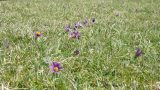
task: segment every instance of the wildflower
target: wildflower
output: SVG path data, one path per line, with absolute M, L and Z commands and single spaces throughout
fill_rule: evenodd
M 69 32 L 71 28 L 70 26 L 65 26 L 64 28 L 66 32 Z
M 94 24 L 96 22 L 95 18 L 92 18 L 92 23 Z
M 35 39 L 36 38 L 41 37 L 42 36 L 42 32 L 38 31 L 34 32 Z
M 83 25 L 79 22 L 78 21 L 75 25 L 75 28 L 81 28 L 82 26 Z
M 78 31 L 73 31 L 69 33 L 69 36 L 70 38 L 74 38 L 79 39 L 80 37 L 80 35 Z
M 80 53 L 80 52 L 77 48 L 74 52 L 74 55 L 79 55 Z
M 57 74 L 62 70 L 63 70 L 62 66 L 61 66 L 60 62 L 53 62 L 51 66 L 50 67 L 52 73 Z
M 86 19 L 82 22 L 84 25 L 84 26 L 88 26 L 88 20 Z
M 139 49 L 137 49 L 135 54 L 135 58 L 136 58 L 142 55 L 142 51 Z

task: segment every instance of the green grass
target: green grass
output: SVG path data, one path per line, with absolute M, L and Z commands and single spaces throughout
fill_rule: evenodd
M 18 89 L 39 90 L 47 89 L 48 90 L 108 90 L 112 89 L 119 90 L 153 90 L 159 87 L 156 83 L 160 82 L 160 6 L 159 0 L 10 0 L 0 2 L 0 85 L 2 89 L 8 88 L 12 90 Z M 69 39 L 68 36 L 63 27 L 68 24 L 72 24 L 78 21 L 84 20 L 87 16 L 89 18 L 96 17 L 96 24 L 79 30 L 81 35 L 80 40 Z M 60 61 L 64 68 L 64 70 L 57 75 L 51 73 L 49 67 L 52 61 Z M 135 48 L 140 48 L 144 53 L 142 56 L 134 60 Z M 43 36 L 37 40 L 34 39 L 34 31 L 43 31 Z M 73 53 L 75 49 L 80 49 L 80 56 L 74 56 Z M 115 15 L 119 13 L 119 17 Z

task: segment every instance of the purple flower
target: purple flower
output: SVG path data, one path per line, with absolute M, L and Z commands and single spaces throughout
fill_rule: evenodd
M 96 22 L 95 18 L 92 18 L 92 23 L 95 23 Z
M 142 55 L 142 51 L 139 49 L 137 49 L 135 54 L 135 58 L 136 58 Z
M 57 74 L 62 70 L 63 70 L 62 66 L 61 66 L 60 62 L 53 62 L 51 66 L 50 67 L 52 73 Z
M 79 39 L 80 37 L 80 33 L 77 31 L 73 31 L 69 33 L 69 37 L 72 38 L 74 38 Z
M 75 28 L 81 28 L 82 26 L 83 25 L 79 22 L 78 21 L 75 25 Z
M 33 33 L 35 34 L 34 35 L 36 39 L 37 39 L 37 38 L 42 36 L 42 32 L 38 31 L 37 31 Z
M 74 52 L 74 55 L 79 55 L 80 53 L 80 52 L 77 48 Z
M 66 32 L 69 32 L 71 28 L 70 26 L 65 26 L 64 28 Z

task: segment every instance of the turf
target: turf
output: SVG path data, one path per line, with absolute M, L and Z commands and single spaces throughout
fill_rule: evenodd
M 19 89 L 21 90 L 25 89 L 30 90 L 101 90 L 149 90 L 160 89 L 160 13 L 160 4 L 159 0 L 0 0 L 0 82 L 2 90 L 10 89 L 13 90 Z M 79 29 L 80 35 L 81 35 L 79 40 L 72 39 L 68 37 L 68 33 L 64 29 L 64 25 L 72 24 L 79 21 L 82 21 L 86 18 L 96 18 L 96 23 L 93 25 Z M 59 61 L 64 69 L 58 74 L 54 74 L 51 72 L 49 67 L 53 61 Z M 137 48 L 142 49 L 143 55 L 134 60 L 135 50 Z M 43 36 L 35 40 L 34 35 L 35 30 L 43 32 Z M 72 53 L 77 49 L 80 51 L 80 55 L 76 56 Z

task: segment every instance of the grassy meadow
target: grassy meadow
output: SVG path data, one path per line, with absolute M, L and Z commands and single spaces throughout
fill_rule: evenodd
M 160 90 L 160 0 L 0 0 L 0 88 L 3 90 Z M 80 34 L 80 39 L 69 38 L 68 33 L 64 30 L 64 26 L 73 24 L 79 21 L 83 21 L 87 18 L 90 23 L 90 26 L 84 26 L 78 30 Z M 49 67 L 54 62 L 58 62 L 62 65 L 63 69 L 57 74 L 52 73 Z M 142 55 L 134 59 L 137 47 L 142 51 Z M 35 40 L 34 34 L 37 30 L 44 34 Z M 78 55 L 74 55 L 74 50 L 79 50 L 80 54 Z M 91 19 L 95 17 L 95 24 L 91 24 Z

